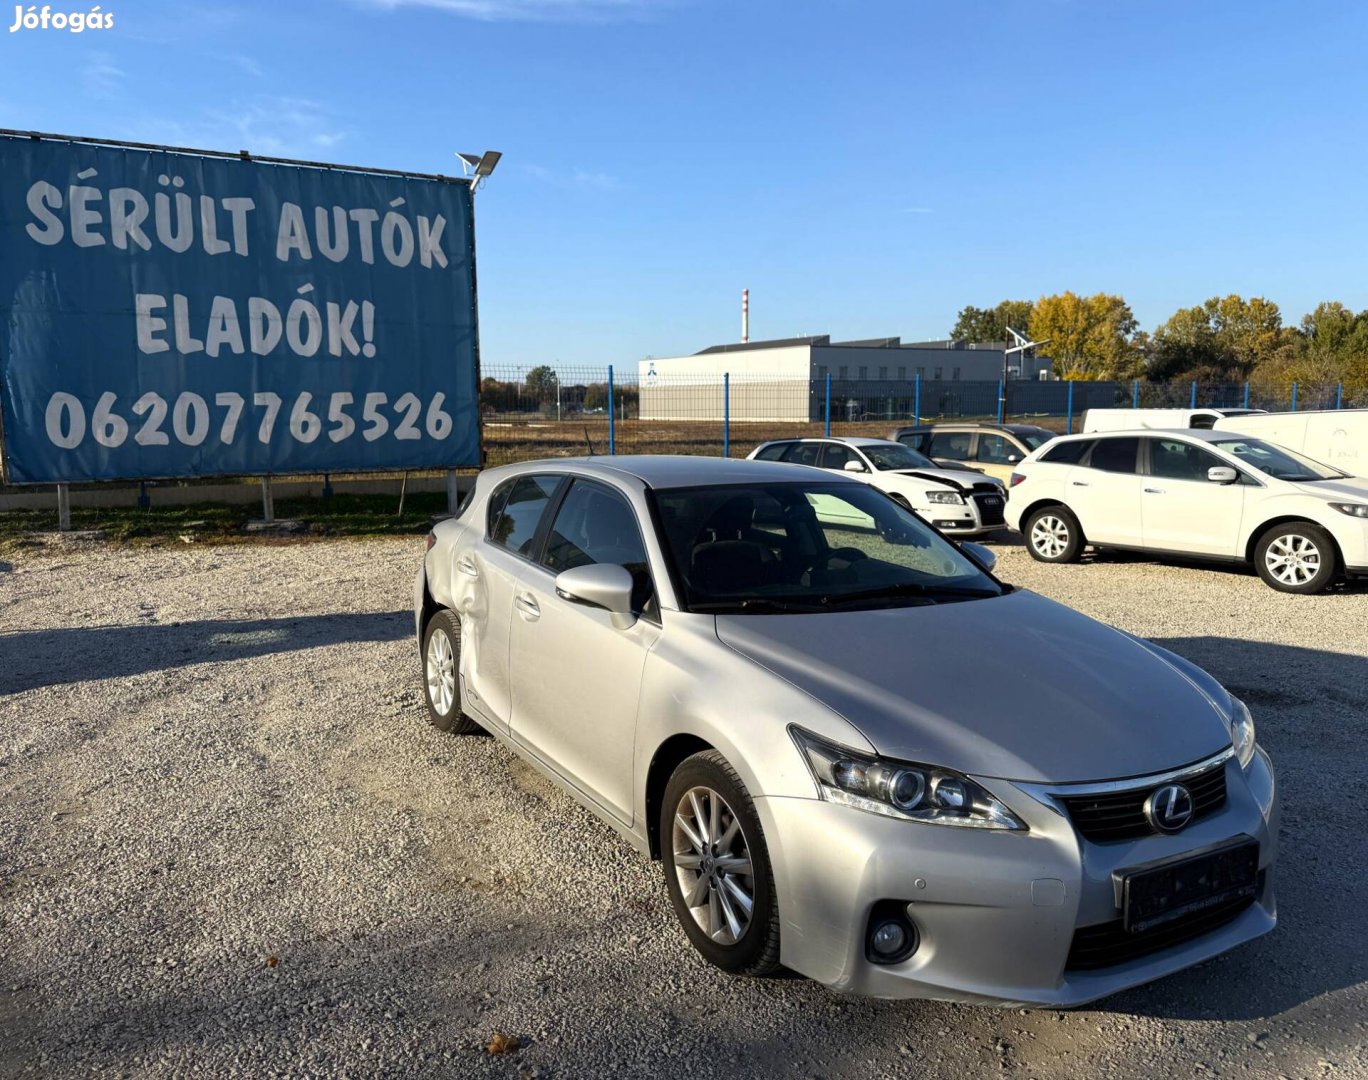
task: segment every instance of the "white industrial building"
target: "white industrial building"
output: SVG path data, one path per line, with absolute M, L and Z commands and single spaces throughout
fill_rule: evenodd
M 824 415 L 827 379 L 831 377 L 833 400 L 883 401 L 889 413 L 906 410 L 897 403 L 918 393 L 945 394 L 944 383 L 998 383 L 1009 355 L 1003 343 L 977 345 L 955 341 L 903 343 L 898 337 L 834 343 L 824 335 L 714 346 L 688 356 L 648 359 L 639 362 L 640 416 L 647 420 L 720 419 L 723 414 L 722 387 L 724 375 L 730 380 L 729 413 L 733 421 L 813 421 Z M 1020 358 L 1017 352 L 1010 354 L 1008 378 L 1048 379 L 1049 359 Z

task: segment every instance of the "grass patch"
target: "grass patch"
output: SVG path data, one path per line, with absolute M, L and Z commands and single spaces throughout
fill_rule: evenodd
M 248 533 L 246 523 L 260 517 L 259 503 L 235 505 L 205 504 L 182 507 L 153 507 L 147 510 L 125 507 L 72 507 L 72 531 L 100 530 L 108 541 L 119 543 L 196 542 L 235 542 L 260 539 L 281 540 L 281 533 Z M 433 516 L 446 512 L 445 492 L 413 492 L 405 498 L 403 515 L 398 514 L 398 495 L 362 495 L 336 494 L 328 498 L 292 498 L 275 500 L 275 515 L 278 520 L 298 520 L 304 528 L 286 537 L 360 537 L 422 535 L 430 530 Z M 20 544 L 33 534 L 57 533 L 57 518 L 55 506 L 49 509 L 0 512 L 0 545 Z

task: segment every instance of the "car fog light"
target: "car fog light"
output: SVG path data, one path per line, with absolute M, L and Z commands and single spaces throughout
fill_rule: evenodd
M 881 957 L 894 956 L 905 948 L 907 941 L 907 932 L 898 922 L 889 921 L 881 924 L 874 930 L 871 939 L 872 950 Z
M 878 902 L 871 913 L 868 924 L 866 943 L 866 958 L 874 964 L 891 964 L 903 961 L 917 951 L 920 941 L 917 929 L 907 916 L 907 902 L 892 899 Z

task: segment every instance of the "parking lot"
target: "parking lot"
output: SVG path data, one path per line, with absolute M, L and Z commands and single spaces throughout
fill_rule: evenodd
M 405 539 L 264 545 L 115 547 L 69 540 L 14 550 L 0 561 L 0 1074 L 67 1075 L 105 1069 L 127 1075 L 814 1076 L 1368 1076 L 1368 771 L 1368 585 L 1307 598 L 1277 594 L 1248 573 L 1103 557 L 1064 567 L 1036 565 L 1015 545 L 998 543 L 1000 576 L 1158 642 L 1206 667 L 1250 704 L 1283 786 L 1279 926 L 1273 935 L 1196 969 L 1074 1012 L 1005 1010 L 843 998 L 802 979 L 733 980 L 705 964 L 682 937 L 654 865 L 489 737 L 444 737 L 427 726 L 412 632 L 410 581 L 423 544 Z M 516 1053 L 492 1056 L 484 1049 L 496 1031 L 519 1041 Z

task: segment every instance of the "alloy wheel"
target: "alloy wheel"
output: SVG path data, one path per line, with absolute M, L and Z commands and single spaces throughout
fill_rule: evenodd
M 1031 542 L 1036 551 L 1043 556 L 1051 559 L 1060 557 L 1068 546 L 1070 538 L 1068 525 L 1060 518 L 1054 515 L 1043 515 L 1035 521 L 1031 531 Z
M 456 693 L 454 648 L 444 628 L 438 627 L 431 632 L 426 653 L 425 670 L 429 698 L 435 710 L 444 717 L 451 710 Z
M 1322 564 L 1322 556 L 1318 545 L 1308 537 L 1293 532 L 1276 537 L 1269 545 L 1265 553 L 1265 562 L 1270 574 L 1281 583 L 1291 586 L 1303 586 L 1312 580 L 1320 571 Z
M 745 934 L 750 924 L 754 905 L 755 886 L 750 854 L 739 820 L 722 796 L 710 788 L 699 785 L 686 791 L 675 809 L 672 841 L 676 875 L 685 904 L 697 924 L 710 939 L 722 945 L 735 945 Z

